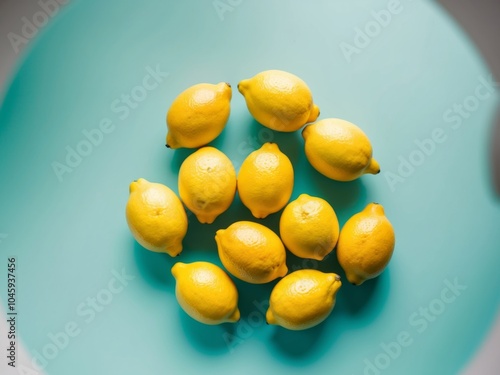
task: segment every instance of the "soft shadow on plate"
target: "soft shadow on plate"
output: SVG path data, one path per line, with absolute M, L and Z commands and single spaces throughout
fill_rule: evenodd
M 366 205 L 369 199 L 369 193 L 362 179 L 373 177 L 369 175 L 361 177 L 353 181 L 347 182 L 341 182 L 332 180 L 324 176 L 315 170 L 310 164 L 304 154 L 300 158 L 296 168 L 296 174 L 301 177 L 297 184 L 308 182 L 307 191 L 297 192 L 297 196 L 301 193 L 305 193 L 323 198 L 331 204 L 335 211 L 341 224 L 353 215 L 361 211 Z
M 175 283 L 173 278 L 170 273 L 170 269 L 177 260 L 177 258 L 171 258 L 167 253 L 158 253 L 150 251 L 141 246 L 137 241 L 130 239 L 133 241 L 134 257 L 142 279 L 152 286 L 161 289 L 166 289 L 173 292 L 175 287 Z
M 338 333 L 341 329 L 334 327 L 339 324 L 335 308 L 327 319 L 318 325 L 309 329 L 298 331 L 293 331 L 277 326 L 272 326 L 275 330 L 271 336 L 269 345 L 271 351 L 277 355 L 285 358 L 287 362 L 293 362 L 293 366 L 306 366 L 315 363 L 322 356 L 329 352 L 330 348 L 334 346 L 339 335 L 335 334 L 331 336 L 332 332 Z
M 330 349 L 336 345 L 337 339 L 348 332 L 342 315 L 352 315 L 352 321 L 358 322 L 359 326 L 368 324 L 376 318 L 383 309 L 389 292 L 390 287 L 388 269 L 378 278 L 368 281 L 357 287 L 350 284 L 343 278 L 343 284 L 337 295 L 335 308 L 329 317 L 319 325 L 303 331 L 292 331 L 276 326 L 275 331 L 271 337 L 272 351 L 281 356 L 286 357 L 287 362 L 293 362 L 295 366 L 306 366 L 316 362 L 319 358 L 327 353 L 331 353 Z
M 379 316 L 383 311 L 391 290 L 390 265 L 383 273 L 376 278 L 365 281 L 362 285 L 356 286 L 349 283 L 342 272 L 342 286 L 337 296 L 337 306 L 338 312 L 351 316 L 353 322 L 356 321 L 360 326 L 369 324 Z

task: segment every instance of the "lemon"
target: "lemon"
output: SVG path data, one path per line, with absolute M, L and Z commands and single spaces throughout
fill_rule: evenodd
M 239 221 L 231 225 L 226 229 L 217 230 L 215 238 L 217 244 L 219 256 L 225 268 L 234 276 L 244 281 L 255 284 L 260 284 L 269 282 L 277 278 L 285 275 L 288 271 L 286 264 L 286 256 L 285 249 L 279 237 L 270 229 L 260 224 L 247 221 Z
M 269 309 L 266 313 L 266 320 L 268 324 L 275 324 L 291 330 L 302 330 L 310 328 L 317 325 L 325 320 L 330 314 L 335 306 L 336 294 L 341 286 L 340 277 L 333 273 L 324 273 L 318 270 L 306 269 L 293 272 L 286 276 L 277 283 L 271 292 Z
M 301 194 L 295 201 L 289 203 L 284 210 L 280 219 L 280 236 L 286 247 L 294 254 L 299 257 L 321 260 L 332 251 L 336 244 L 339 236 L 339 225 L 337 217 L 334 210 L 328 202 L 323 199 L 305 194 Z
M 249 209 L 254 217 L 259 218 L 265 218 L 270 214 L 278 211 L 286 205 L 290 198 L 292 193 L 294 181 L 294 173 L 292 164 L 286 155 L 281 152 L 277 144 L 273 143 L 264 143 L 261 148 L 251 153 L 243 162 L 238 174 L 238 187 L 239 195 L 243 204 Z
M 213 147 L 203 147 L 186 158 L 182 164 L 179 171 L 178 182 L 179 193 L 182 201 L 196 216 L 201 223 L 212 223 L 216 217 L 228 209 L 234 198 L 236 191 L 236 174 L 233 166 L 231 162 L 225 154 Z
M 362 212 L 358 213 L 353 216 L 346 222 L 341 231 L 337 247 L 337 256 L 339 263 L 344 270 L 347 278 L 350 282 L 356 285 L 362 284 L 365 280 L 373 278 L 381 274 L 389 262 L 392 256 L 395 244 L 395 236 L 393 228 L 390 222 L 385 216 L 383 206 L 376 203 L 369 203 Z
M 178 262 L 172 267 L 171 271 L 176 281 L 176 286 L 175 291 L 177 300 L 184 311 L 192 318 L 202 323 L 212 325 L 228 322 L 237 322 L 240 318 L 240 312 L 238 308 L 238 292 L 234 283 L 228 275 L 219 267 L 209 262 L 196 262 L 188 264 Z
M 126 208 L 126 218 L 130 229 L 134 237 L 142 246 L 151 251 L 168 253 L 171 256 L 177 256 L 182 250 L 182 241 L 186 234 L 188 225 L 186 212 L 181 202 L 174 192 L 166 186 L 158 183 L 152 183 L 142 178 L 130 183 L 130 193 Z
M 380 168 L 378 163 L 372 156 L 372 146 L 367 136 L 359 127 L 345 120 L 329 118 L 321 120 L 305 127 L 302 133 L 305 143 L 305 150 L 306 156 L 312 166 L 319 172 L 329 178 L 340 181 L 349 181 L 354 180 L 366 173 L 376 174 L 380 172 Z
M 270 70 L 259 73 L 250 79 L 242 80 L 238 85 L 239 92 L 244 96 L 248 108 L 253 117 L 261 124 L 273 130 L 285 132 L 292 132 L 297 130 L 305 124 L 316 120 L 319 115 L 319 107 L 313 103 L 313 99 L 310 89 L 304 81 L 298 77 L 290 73 L 278 70 Z
M 203 146 L 215 139 L 223 130 L 229 117 L 230 111 L 230 102 L 232 94 L 231 86 L 227 83 L 213 84 L 203 83 L 192 86 L 184 91 L 176 97 L 168 111 L 166 120 L 168 129 L 166 140 L 166 146 L 174 149 L 183 147 L 188 148 L 195 148 Z

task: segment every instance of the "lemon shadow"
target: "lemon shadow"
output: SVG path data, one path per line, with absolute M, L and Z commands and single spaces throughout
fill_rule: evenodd
M 293 360 L 295 364 L 303 362 L 303 366 L 315 361 L 319 356 L 317 351 L 317 347 L 319 343 L 320 336 L 324 333 L 323 323 L 309 329 L 300 331 L 291 331 L 279 326 L 275 327 L 275 331 L 271 338 L 271 342 L 275 345 L 275 349 L 277 349 L 279 354 L 286 356 L 288 360 Z
M 175 291 L 175 282 L 170 272 L 171 267 L 175 264 L 176 260 L 165 253 L 158 253 L 150 251 L 141 246 L 137 241 L 133 240 L 133 247 L 134 259 L 142 279 L 146 281 L 151 286 L 158 289 L 167 290 L 172 293 Z
M 271 352 L 277 356 L 283 358 L 288 362 L 293 363 L 294 367 L 306 367 L 316 362 L 323 356 L 330 352 L 330 348 L 334 345 L 339 335 L 340 327 L 340 323 L 336 316 L 336 307 L 332 312 L 323 322 L 316 326 L 305 330 L 294 331 L 278 326 L 273 327 L 275 330 L 269 343 Z M 335 335 L 331 334 L 335 331 Z
M 263 284 L 252 284 L 233 278 L 239 293 L 239 300 L 238 304 L 241 316 L 241 320 L 245 320 L 250 318 L 254 319 L 256 317 L 260 319 L 263 327 L 265 324 L 265 314 L 269 305 L 269 298 L 272 290 L 279 280 L 279 279 Z
M 235 335 L 235 323 L 224 323 L 217 325 L 207 325 L 197 321 L 192 318 L 178 306 L 178 315 L 181 326 L 186 335 L 190 344 L 197 350 L 202 353 L 209 355 L 224 355 L 230 353 L 230 344 L 231 340 Z
M 280 132 L 272 130 L 258 123 L 255 119 L 251 118 L 248 125 L 249 133 L 249 137 L 247 140 L 247 144 L 254 150 L 258 149 L 265 143 L 269 142 L 277 144 L 279 148 L 290 160 L 294 167 L 299 158 L 301 153 L 303 153 L 303 140 L 300 131 L 290 132 Z
M 388 297 L 390 293 L 391 287 L 390 266 L 380 275 L 374 279 L 368 280 L 358 286 L 353 285 L 348 282 L 344 274 L 341 275 L 343 284 L 337 300 L 337 308 L 340 313 L 356 318 L 350 322 L 360 327 L 371 324 L 382 312 L 387 302 Z
M 181 165 L 184 160 L 190 155 L 198 149 L 178 148 L 180 149 L 167 149 L 165 150 L 167 154 L 166 161 L 170 163 L 170 167 L 173 174 L 177 176 Z
M 231 120 L 229 119 L 221 133 L 213 140 L 208 144 L 205 146 L 210 146 L 218 149 L 221 150 L 224 146 L 225 141 L 227 137 L 228 130 L 228 126 L 233 126 L 235 125 L 231 125 Z
M 356 213 L 360 212 L 369 202 L 369 193 L 362 178 L 370 178 L 370 176 L 363 176 L 353 181 L 347 182 L 341 182 L 330 179 L 324 176 L 313 168 L 308 161 L 304 153 L 299 158 L 296 169 L 296 175 L 301 177 L 296 177 L 296 181 L 294 191 L 294 196 L 298 196 L 302 193 L 306 193 L 315 196 L 321 197 L 330 203 L 334 209 L 341 225 L 349 218 Z

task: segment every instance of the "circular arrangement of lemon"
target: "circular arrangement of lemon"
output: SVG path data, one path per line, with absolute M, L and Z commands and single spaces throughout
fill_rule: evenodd
M 255 284 L 260 284 L 269 282 L 277 278 L 285 275 L 288 271 L 286 264 L 286 255 L 284 246 L 279 237 L 271 230 L 265 226 L 257 223 L 246 221 L 239 221 L 231 225 L 226 229 L 217 230 L 215 238 L 217 244 L 219 256 L 224 267 L 234 276 L 244 281 Z
M 168 129 L 166 140 L 166 146 L 173 149 L 180 148 L 195 148 L 206 145 L 217 137 L 223 130 L 228 120 L 230 112 L 230 102 L 232 95 L 232 90 L 230 84 L 222 82 L 216 85 L 205 83 L 197 84 L 187 89 L 176 97 L 168 111 L 166 120 Z
M 171 271 L 176 281 L 176 287 L 175 291 L 177 300 L 184 311 L 194 319 L 202 323 L 213 325 L 228 322 L 237 322 L 240 318 L 240 312 L 238 308 L 238 292 L 234 283 L 228 275 L 220 267 L 208 262 L 196 262 L 188 264 L 178 262 L 172 267 Z
M 272 290 L 269 303 L 270 305 L 266 315 L 266 320 L 268 324 L 272 324 L 279 325 L 291 330 L 301 330 L 310 328 L 317 325 L 326 319 L 330 314 L 334 307 L 336 299 L 336 295 L 341 285 L 340 277 L 333 273 L 324 273 L 318 270 L 306 269 L 302 269 L 291 273 L 279 281 Z
M 211 147 L 203 147 L 187 157 L 181 165 L 178 178 L 178 185 L 180 197 L 182 201 L 196 216 L 201 223 L 212 223 L 216 217 L 228 209 L 232 202 L 236 193 L 236 174 L 233 165 L 227 156 L 215 148 Z
M 281 151 L 276 143 L 264 143 L 261 148 L 249 154 L 242 164 L 238 176 L 238 189 L 240 198 L 242 202 L 251 212 L 254 217 L 261 219 L 282 209 L 288 202 L 292 194 L 294 182 L 294 174 L 293 167 L 288 157 Z
M 157 252 L 165 252 L 172 256 L 177 256 L 182 250 L 182 241 L 186 234 L 188 225 L 186 213 L 180 200 L 171 189 L 164 185 L 157 183 L 152 183 L 142 178 L 130 183 L 130 193 L 126 208 L 126 217 L 128 225 L 135 239 L 146 249 Z
M 238 89 L 245 99 L 249 111 L 258 122 L 267 127 L 274 130 L 284 132 L 292 132 L 297 130 L 307 123 L 315 121 L 319 115 L 319 107 L 313 103 L 313 99 L 310 89 L 304 81 L 298 77 L 290 73 L 278 70 L 270 70 L 259 73 L 251 78 L 240 81 L 238 85 Z
M 339 225 L 337 217 L 334 210 L 328 202 L 321 198 L 310 196 L 306 194 L 302 194 L 294 201 L 289 203 L 284 210 L 280 219 L 280 236 L 287 249 L 297 256 L 303 258 L 322 260 L 332 251 L 336 244 L 339 236 Z
M 377 175 L 380 171 L 379 163 L 372 157 L 372 146 L 367 136 L 359 127 L 345 120 L 329 118 L 321 120 L 305 127 L 302 133 L 305 143 L 305 154 L 311 165 L 319 172 L 329 178 L 340 181 L 351 181 L 356 179 L 362 175 L 368 173 Z
M 246 156 L 237 175 L 231 160 L 222 151 L 206 145 L 219 136 L 229 119 L 232 93 L 230 84 L 224 82 L 217 84 L 201 83 L 188 88 L 177 96 L 167 112 L 167 148 L 199 148 L 182 162 L 178 176 L 179 198 L 169 187 L 140 178 L 130 184 L 130 194 L 126 208 L 127 222 L 134 238 L 146 249 L 175 256 L 181 254 L 183 241 L 188 229 L 188 220 L 183 204 L 194 214 L 200 223 L 211 224 L 233 204 L 236 194 L 258 221 L 283 210 L 279 222 L 279 236 L 265 225 L 250 221 L 235 221 L 226 228 L 214 231 L 218 255 L 225 270 L 210 262 L 176 263 L 170 270 L 176 281 L 175 294 L 181 308 L 192 318 L 202 323 L 211 325 L 239 321 L 238 291 L 231 276 L 251 284 L 265 284 L 280 278 L 271 292 L 266 317 L 267 323 L 291 330 L 304 330 L 318 325 L 329 316 L 335 305 L 336 295 L 342 284 L 337 273 L 303 269 L 289 273 L 286 261 L 286 249 L 297 257 L 322 261 L 336 249 L 336 256 L 349 282 L 358 285 L 381 274 L 391 259 L 395 244 L 394 229 L 385 215 L 382 205 L 372 202 L 348 220 L 341 229 L 334 209 L 324 198 L 301 194 L 291 202 L 295 178 L 293 164 L 276 143 L 268 142 Z M 380 166 L 373 156 L 372 146 L 368 137 L 359 127 L 346 120 L 331 118 L 316 121 L 320 112 L 306 83 L 294 74 L 278 70 L 267 70 L 239 82 L 238 89 L 243 96 L 250 114 L 261 124 L 275 131 L 292 132 L 305 126 L 302 132 L 305 155 L 312 167 L 328 178 L 339 181 L 352 181 L 366 174 L 379 174 Z
M 376 203 L 369 203 L 363 211 L 353 216 L 346 222 L 341 231 L 337 249 L 337 255 L 339 263 L 344 270 L 347 278 L 350 282 L 356 285 L 360 285 L 365 281 L 380 275 L 389 262 L 392 256 L 395 244 L 395 237 L 394 230 L 392 225 L 385 215 L 383 206 Z

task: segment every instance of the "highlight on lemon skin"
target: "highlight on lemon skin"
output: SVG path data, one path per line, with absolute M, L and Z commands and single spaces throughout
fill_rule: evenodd
M 331 313 L 335 305 L 336 295 L 342 284 L 338 275 L 333 273 L 324 273 L 318 270 L 306 269 L 302 269 L 289 274 L 279 281 L 272 290 L 270 298 L 270 306 L 266 313 L 266 322 L 269 324 L 278 325 L 290 330 L 303 330 L 311 328 L 323 322 Z
M 292 194 L 294 183 L 294 172 L 292 164 L 287 156 L 281 151 L 276 143 L 267 142 L 263 144 L 261 148 L 250 153 L 244 161 L 241 166 L 237 177 L 238 181 L 238 190 L 241 201 L 251 212 L 254 217 L 261 219 L 282 209 L 288 202 Z
M 356 125 L 345 120 L 334 118 L 327 118 L 306 126 L 302 132 L 305 143 L 305 153 L 307 158 L 310 163 L 318 172 L 331 179 L 339 181 L 351 181 L 360 177 L 365 174 L 376 174 L 380 173 L 380 164 L 372 157 L 372 146 L 370 141 L 366 134 Z
M 235 197 L 237 185 L 236 173 L 232 163 L 225 154 L 213 147 L 203 147 L 187 157 L 181 165 L 178 178 L 178 186 L 181 199 L 188 209 L 195 214 L 199 222 L 211 224 L 221 214 L 229 208 Z
M 347 221 L 341 230 L 336 252 L 339 263 L 343 269 L 349 282 L 355 285 L 360 285 L 367 280 L 372 279 L 380 275 L 388 265 L 392 257 L 395 245 L 395 233 L 392 225 L 385 215 L 383 206 L 377 203 L 370 203 L 361 212 L 354 215 Z
M 231 84 L 222 82 L 217 84 L 201 83 L 190 87 L 177 96 L 171 105 L 167 113 L 166 120 L 168 130 L 166 140 L 166 147 L 174 149 L 181 148 L 197 148 L 206 145 L 218 137 L 225 127 L 227 123 L 230 113 L 230 102 L 232 95 Z
M 213 325 L 229 322 L 237 322 L 240 318 L 240 312 L 238 308 L 238 292 L 234 283 L 228 275 L 219 267 L 211 263 L 201 261 L 188 264 L 179 262 L 172 267 L 171 271 L 176 281 L 176 286 L 175 291 L 176 297 L 182 309 L 192 318 L 204 324 Z
M 297 199 L 289 203 L 285 208 L 281 216 L 279 225 L 280 236 L 287 249 L 297 256 L 303 258 L 315 259 L 320 261 L 324 259 L 327 255 L 331 253 L 337 243 L 339 235 L 339 223 L 335 212 L 332 206 L 324 199 L 306 194 L 301 194 Z
M 292 132 L 297 130 L 307 123 L 313 122 L 318 118 L 320 111 L 318 106 L 314 104 L 311 91 L 305 82 L 294 74 L 279 70 L 268 70 L 256 74 L 254 77 L 240 81 L 238 85 L 238 90 L 244 97 L 249 111 L 252 115 L 260 124 L 273 130 L 284 132 Z
M 218 230 L 215 237 L 219 256 L 223 265 L 231 274 L 240 279 L 249 283 L 256 284 L 261 284 L 266 283 L 286 275 L 288 271 L 286 264 L 286 252 L 283 244 L 278 236 L 270 229 L 260 224 L 247 221 L 240 221 L 232 224 L 227 228 Z
M 166 186 L 158 183 L 152 183 L 140 177 L 139 179 L 131 183 L 129 188 L 130 192 L 126 207 L 126 217 L 129 228 L 134 238 L 145 248 L 151 251 L 167 253 L 171 256 L 176 256 L 180 254 L 182 250 L 182 242 L 187 232 L 188 222 L 185 210 L 180 200 L 174 192 Z

